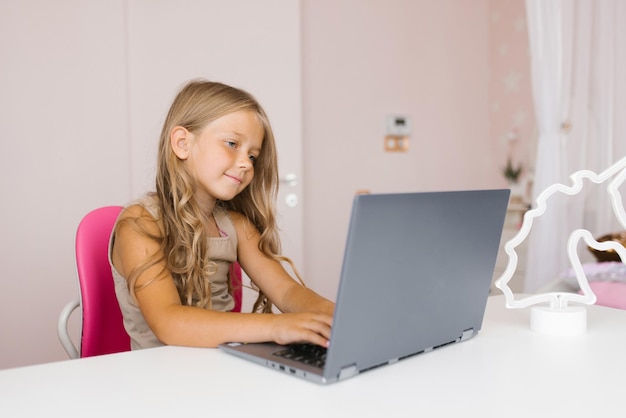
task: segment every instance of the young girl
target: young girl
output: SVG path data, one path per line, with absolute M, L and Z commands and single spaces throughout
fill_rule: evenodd
M 281 255 L 275 216 L 275 204 L 278 180 L 276 152 L 273 134 L 266 114 L 254 98 L 244 91 L 223 84 L 199 80 L 188 83 L 177 95 L 166 118 L 160 137 L 155 192 L 144 196 L 124 209 L 118 220 L 112 236 L 110 256 L 117 295 L 133 349 L 167 345 L 214 347 L 223 342 L 250 342 L 273 341 L 280 343 L 308 342 L 328 346 L 334 304 L 293 280 L 280 262 L 292 262 Z M 232 313 L 234 302 L 228 276 L 229 266 L 237 261 L 260 292 L 252 313 Z M 282 313 L 271 313 L 274 304 Z

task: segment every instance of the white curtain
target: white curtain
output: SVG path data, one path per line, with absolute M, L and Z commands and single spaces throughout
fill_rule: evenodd
M 622 0 L 526 0 L 527 16 L 531 58 L 531 75 L 538 132 L 533 195 L 533 202 L 542 191 L 553 183 L 569 184 L 569 175 L 581 169 L 601 172 L 626 154 L 626 2 Z M 528 255 L 524 291 L 530 293 L 540 290 L 557 279 L 570 265 L 565 248 L 570 232 L 578 228 L 586 228 L 596 236 L 619 230 L 620 226 L 612 212 L 605 187 L 586 187 L 584 193 L 571 198 L 558 198 L 548 202 L 550 208 L 533 227 L 529 238 Z

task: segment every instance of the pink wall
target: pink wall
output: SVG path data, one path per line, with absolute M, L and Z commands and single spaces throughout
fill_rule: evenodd
M 305 177 L 305 279 L 328 297 L 334 297 L 340 270 L 352 196 L 359 190 L 386 192 L 503 187 L 507 185 L 500 171 L 506 160 L 502 137 L 515 126 L 524 140 L 532 129 L 526 127 L 530 120 L 525 32 L 523 25 L 524 0 L 439 1 L 423 0 L 370 1 L 352 0 L 304 0 L 303 5 L 303 110 Z M 385 117 L 393 112 L 408 115 L 413 123 L 409 151 L 405 153 L 388 153 L 383 150 Z M 525 156 L 519 145 L 519 156 Z
M 535 128 L 535 119 L 531 91 L 530 64 L 525 5 L 524 0 L 489 0 L 489 62 L 490 68 L 489 91 L 489 100 L 490 140 L 499 157 L 499 165 L 503 167 L 509 154 L 515 164 L 521 163 L 525 168 L 522 175 L 524 180 L 530 180 L 534 158 Z M 512 133 L 518 139 L 512 142 L 508 139 Z

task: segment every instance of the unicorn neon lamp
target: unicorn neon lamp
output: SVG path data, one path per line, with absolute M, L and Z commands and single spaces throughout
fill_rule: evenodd
M 581 290 L 581 294 L 566 292 L 552 292 L 534 295 L 516 300 L 512 291 L 508 284 L 517 268 L 518 258 L 516 247 L 526 239 L 531 229 L 534 219 L 542 215 L 546 209 L 546 200 L 556 193 L 563 193 L 567 195 L 576 195 L 583 189 L 583 180 L 587 179 L 597 184 L 608 183 L 607 191 L 610 196 L 613 211 L 621 224 L 626 230 L 626 213 L 619 189 L 626 179 L 626 156 L 599 174 L 588 170 L 578 171 L 571 175 L 572 184 L 568 186 L 558 183 L 549 186 L 536 199 L 537 206 L 525 213 L 520 230 L 512 239 L 505 243 L 505 251 L 509 258 L 507 268 L 494 284 L 504 293 L 507 308 L 524 308 L 534 305 L 531 310 L 530 328 L 540 333 L 555 335 L 578 335 L 586 332 L 586 308 L 582 306 L 568 306 L 569 301 L 590 305 L 596 303 L 596 296 L 591 289 L 578 255 L 577 246 L 582 239 L 588 246 L 602 251 L 615 250 L 620 257 L 626 265 L 626 248 L 616 241 L 598 242 L 587 229 L 576 229 L 570 234 L 567 245 L 567 252 Z

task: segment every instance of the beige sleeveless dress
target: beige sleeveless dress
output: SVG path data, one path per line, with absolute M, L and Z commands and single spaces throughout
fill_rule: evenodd
M 222 311 L 231 311 L 234 307 L 234 299 L 229 292 L 228 273 L 231 263 L 236 261 L 237 251 L 237 238 L 234 226 L 227 212 L 221 209 L 216 209 L 213 215 L 223 237 L 209 237 L 209 245 L 211 258 L 217 265 L 217 272 L 211 276 L 211 287 L 212 295 L 211 302 L 213 310 Z M 116 295 L 123 315 L 125 328 L 131 339 L 131 349 L 139 349 L 160 346 L 164 345 L 154 334 L 146 322 L 136 303 L 130 295 L 126 279 L 117 271 L 111 262 L 111 256 L 112 242 L 109 248 L 109 260 L 114 278 Z M 147 195 L 128 206 L 138 204 L 144 207 L 156 219 L 159 215 L 159 210 L 153 196 Z

